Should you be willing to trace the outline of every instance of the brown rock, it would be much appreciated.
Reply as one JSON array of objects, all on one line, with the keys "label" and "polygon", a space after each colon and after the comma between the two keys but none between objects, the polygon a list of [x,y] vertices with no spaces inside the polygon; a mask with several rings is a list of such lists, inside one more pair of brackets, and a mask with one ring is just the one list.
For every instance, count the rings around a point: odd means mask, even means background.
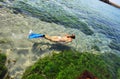
[{"label": "brown rock", "polygon": [[93,75],[93,74],[86,70],[76,79],[99,79]]}]

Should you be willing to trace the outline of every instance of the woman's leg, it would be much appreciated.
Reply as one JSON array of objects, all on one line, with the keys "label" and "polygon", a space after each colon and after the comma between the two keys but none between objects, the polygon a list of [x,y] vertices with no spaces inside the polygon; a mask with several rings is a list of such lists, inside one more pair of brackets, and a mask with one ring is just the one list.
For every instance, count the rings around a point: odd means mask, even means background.
[{"label": "woman's leg", "polygon": [[50,40],[51,40],[51,36],[47,35],[45,35],[45,39]]}]

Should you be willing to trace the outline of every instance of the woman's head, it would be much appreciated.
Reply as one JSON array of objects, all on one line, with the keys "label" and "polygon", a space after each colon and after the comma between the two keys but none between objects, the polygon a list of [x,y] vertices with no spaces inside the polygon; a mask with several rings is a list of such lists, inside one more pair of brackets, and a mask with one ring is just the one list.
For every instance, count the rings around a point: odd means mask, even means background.
[{"label": "woman's head", "polygon": [[73,33],[72,35],[66,36],[70,38],[75,39],[75,35]]}]

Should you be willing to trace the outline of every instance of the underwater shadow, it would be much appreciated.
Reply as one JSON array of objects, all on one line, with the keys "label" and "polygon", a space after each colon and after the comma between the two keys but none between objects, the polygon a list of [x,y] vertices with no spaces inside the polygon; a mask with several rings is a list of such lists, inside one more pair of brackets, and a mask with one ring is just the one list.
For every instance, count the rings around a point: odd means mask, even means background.
[{"label": "underwater shadow", "polygon": [[55,43],[53,44],[41,42],[42,43],[34,43],[32,47],[32,52],[35,54],[40,55],[44,53],[48,52],[52,50],[60,51],[69,50],[71,49],[71,47],[67,45],[59,43]]},{"label": "underwater shadow", "polygon": [[69,50],[71,49],[71,47],[64,44],[58,43],[54,43],[56,44],[51,44],[51,47],[48,49],[52,50],[56,50],[60,51]]}]

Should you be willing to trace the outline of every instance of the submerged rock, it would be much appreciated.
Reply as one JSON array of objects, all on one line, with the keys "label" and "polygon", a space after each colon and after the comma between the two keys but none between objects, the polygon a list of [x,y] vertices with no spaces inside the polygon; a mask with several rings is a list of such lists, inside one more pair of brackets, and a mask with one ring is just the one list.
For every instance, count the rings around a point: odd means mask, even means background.
[{"label": "submerged rock", "polygon": [[[29,67],[28,68],[25,72],[22,78],[23,79],[33,78],[48,79],[57,79],[55,78],[60,79],[88,79],[86,78],[91,79],[118,79],[116,78],[117,74],[112,74],[113,72],[116,73],[116,71],[118,68],[119,70],[118,65],[113,62],[114,64],[115,65],[109,65],[112,64],[105,61],[115,61],[113,57],[113,60],[109,60],[109,59],[104,60],[104,55],[102,54],[94,54],[89,52],[85,52],[81,53],[76,51],[72,51],[68,50],[69,51],[63,51],[58,54],[53,53],[52,55],[48,55],[43,58],[38,60],[35,64]],[[115,57],[116,55],[113,56],[118,60],[117,62],[120,61],[118,56],[118,58]],[[111,70],[111,67],[113,67],[116,69]],[[108,56],[111,54],[106,55]],[[117,68],[114,67],[116,66]],[[96,63],[98,64],[95,64]]]}]

